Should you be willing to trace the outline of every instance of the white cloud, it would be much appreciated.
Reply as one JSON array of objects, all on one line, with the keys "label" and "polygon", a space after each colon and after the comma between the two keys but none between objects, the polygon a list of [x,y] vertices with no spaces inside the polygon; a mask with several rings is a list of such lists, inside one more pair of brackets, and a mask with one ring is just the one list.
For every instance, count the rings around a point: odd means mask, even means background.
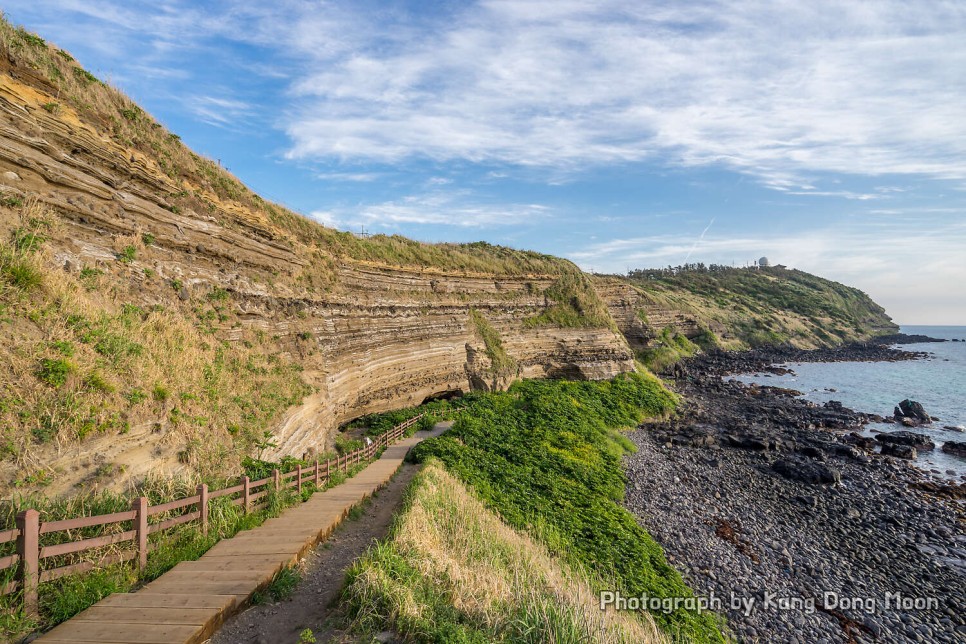
[{"label": "white cloud", "polygon": [[[749,174],[777,189],[797,190],[815,174],[831,172],[865,175],[914,174],[963,181],[966,175],[966,4],[953,2],[910,3],[903,0],[837,1],[702,0],[677,4],[654,0],[484,0],[415,12],[395,5],[374,13],[366,3],[282,0],[265,6],[239,0],[215,0],[211,3],[53,0],[41,12],[51,21],[96,20],[102,36],[89,46],[115,47],[120,58],[136,50],[142,63],[160,69],[174,57],[200,52],[217,40],[239,42],[271,53],[269,66],[256,59],[236,63],[291,78],[291,93],[278,118],[291,139],[291,158],[401,163],[412,158],[483,161],[574,171],[587,164],[610,165],[646,160],[685,165],[723,164]],[[9,10],[34,3],[10,0]]]},{"label": "white cloud", "polygon": [[367,183],[375,181],[381,178],[384,174],[376,172],[327,172],[316,174],[316,178],[324,181],[339,182]]},{"label": "white cloud", "polygon": [[493,204],[482,201],[475,195],[467,191],[435,191],[410,195],[390,201],[335,211],[314,211],[311,216],[325,225],[354,230],[364,226],[391,231],[406,225],[444,226],[463,228],[479,228],[515,225],[529,225],[549,216],[549,208],[539,204]]},{"label": "white cloud", "polygon": [[557,167],[659,159],[686,165],[725,163],[777,186],[794,186],[812,172],[838,172],[864,174],[907,173],[966,179],[966,8],[955,3],[868,2],[705,2],[671,5],[661,2],[481,1],[447,20],[413,26],[411,17],[375,25],[370,17],[341,13],[339,22],[320,18],[319,30],[294,41],[307,62],[294,89],[303,106],[287,120],[293,157],[399,162],[412,156]]},{"label": "white cloud", "polygon": [[237,127],[240,123],[251,116],[254,111],[254,106],[246,102],[230,98],[211,96],[193,96],[185,99],[184,104],[196,117],[207,123],[218,127],[229,128]]}]

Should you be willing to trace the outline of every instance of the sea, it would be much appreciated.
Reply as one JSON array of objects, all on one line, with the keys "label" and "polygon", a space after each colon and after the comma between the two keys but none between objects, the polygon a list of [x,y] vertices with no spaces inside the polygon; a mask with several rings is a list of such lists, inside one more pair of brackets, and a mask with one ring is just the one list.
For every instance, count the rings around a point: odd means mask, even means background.
[{"label": "sea", "polygon": [[[966,341],[952,342],[953,339],[966,340],[966,326],[936,326],[912,325],[901,327],[901,332],[908,334],[921,334],[950,341],[896,346],[901,349],[928,353],[929,357],[915,361],[883,362],[789,363],[780,365],[792,369],[793,373],[784,375],[754,373],[737,375],[734,379],[747,383],[784,387],[802,392],[802,398],[820,404],[830,400],[840,401],[845,406],[860,412],[891,416],[896,405],[906,398],[922,403],[927,413],[940,419],[931,425],[910,430],[928,434],[937,446],[933,452],[921,452],[915,464],[931,476],[947,480],[966,480],[966,459],[941,452],[941,444],[948,440],[966,443],[966,433],[943,430],[944,425],[966,429]],[[869,423],[862,432],[872,436],[878,431],[894,431],[905,428],[892,424]]]}]

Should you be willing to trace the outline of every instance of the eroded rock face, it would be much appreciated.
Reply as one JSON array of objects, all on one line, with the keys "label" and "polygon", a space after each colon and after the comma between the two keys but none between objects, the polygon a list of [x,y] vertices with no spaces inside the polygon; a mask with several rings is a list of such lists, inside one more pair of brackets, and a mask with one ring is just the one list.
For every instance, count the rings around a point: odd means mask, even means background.
[{"label": "eroded rock face", "polygon": [[[302,370],[306,381],[317,390],[273,428],[279,447],[264,457],[296,456],[325,444],[331,430],[358,416],[417,404],[441,392],[502,389],[519,377],[609,378],[634,369],[633,355],[623,337],[609,328],[583,329],[525,325],[547,306],[543,293],[558,275],[509,276],[389,266],[350,260],[286,234],[263,213],[176,182],[161,170],[156,160],[107,138],[65,106],[54,114],[42,107],[51,97],[0,72],[0,186],[6,195],[37,199],[57,214],[59,223],[47,242],[57,264],[74,273],[88,267],[103,270],[132,302],[190,311],[193,300],[217,288],[230,293],[236,327],[215,328],[216,337],[237,342],[243,329],[262,330]],[[500,335],[505,353],[515,361],[516,372],[494,373],[486,349],[468,316],[471,307],[483,315]],[[118,240],[149,235],[153,242],[134,262],[115,262]],[[160,442],[148,457],[158,462],[174,461],[179,445]],[[193,207],[171,205],[171,195],[187,192],[198,195]],[[16,222],[1,221],[4,235]]]},{"label": "eroded rock face", "polygon": [[[697,320],[680,311],[667,308],[628,283],[613,279],[596,278],[595,287],[605,302],[612,317],[632,348],[637,349],[648,348],[663,329],[669,327],[688,337],[695,337],[701,330]],[[716,329],[718,333],[724,334],[724,329]]]}]

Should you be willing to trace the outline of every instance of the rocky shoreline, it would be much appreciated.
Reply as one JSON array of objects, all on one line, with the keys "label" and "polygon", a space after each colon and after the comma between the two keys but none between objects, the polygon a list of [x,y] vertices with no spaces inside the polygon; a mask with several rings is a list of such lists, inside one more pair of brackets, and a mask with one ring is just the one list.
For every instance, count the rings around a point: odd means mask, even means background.
[{"label": "rocky shoreline", "polygon": [[880,419],[830,403],[820,407],[795,398],[795,391],[723,381],[722,376],[733,373],[774,370],[774,363],[797,361],[907,360],[925,356],[873,343],[809,352],[784,348],[768,351],[704,354],[675,368],[675,389],[685,397],[681,415],[670,421],[645,425],[630,436],[640,449],[625,460],[628,483],[626,505],[664,547],[669,557],[699,594],[715,598],[738,640],[749,642],[966,642],[966,484],[943,484],[930,480],[905,460],[873,452],[874,442],[856,433],[867,421]]}]

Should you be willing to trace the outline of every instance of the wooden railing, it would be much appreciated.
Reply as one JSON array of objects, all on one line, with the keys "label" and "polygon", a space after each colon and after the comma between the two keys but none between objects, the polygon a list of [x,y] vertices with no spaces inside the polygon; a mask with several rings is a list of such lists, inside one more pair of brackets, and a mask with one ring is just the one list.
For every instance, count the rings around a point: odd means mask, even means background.
[{"label": "wooden railing", "polygon": [[[15,528],[0,532],[0,546],[16,541],[16,553],[0,558],[0,572],[17,566],[15,579],[0,588],[0,596],[21,591],[25,612],[32,615],[38,613],[38,584],[116,563],[137,560],[140,569],[146,567],[148,554],[153,548],[148,542],[148,535],[197,520],[204,535],[208,532],[209,502],[222,497],[232,497],[231,503],[244,509],[245,513],[262,509],[268,504],[269,492],[295,488],[300,495],[305,483],[314,483],[317,489],[330,480],[332,473],[339,471],[347,473],[353,465],[372,458],[379,450],[392,444],[423,418],[424,412],[396,426],[370,443],[333,459],[318,460],[310,467],[299,466],[285,474],[276,469],[271,476],[253,481],[243,474],[237,485],[211,492],[206,485],[200,485],[192,496],[152,506],[146,497],[134,498],[131,510],[109,514],[41,522],[37,509],[27,509],[17,514]],[[40,546],[40,535],[125,523],[130,529],[101,536],[74,540],[69,539],[54,545]],[[44,560],[132,542],[135,547],[101,556],[95,561],[87,561],[52,567],[44,567]],[[176,515],[165,518],[168,514],[181,511]]]}]

